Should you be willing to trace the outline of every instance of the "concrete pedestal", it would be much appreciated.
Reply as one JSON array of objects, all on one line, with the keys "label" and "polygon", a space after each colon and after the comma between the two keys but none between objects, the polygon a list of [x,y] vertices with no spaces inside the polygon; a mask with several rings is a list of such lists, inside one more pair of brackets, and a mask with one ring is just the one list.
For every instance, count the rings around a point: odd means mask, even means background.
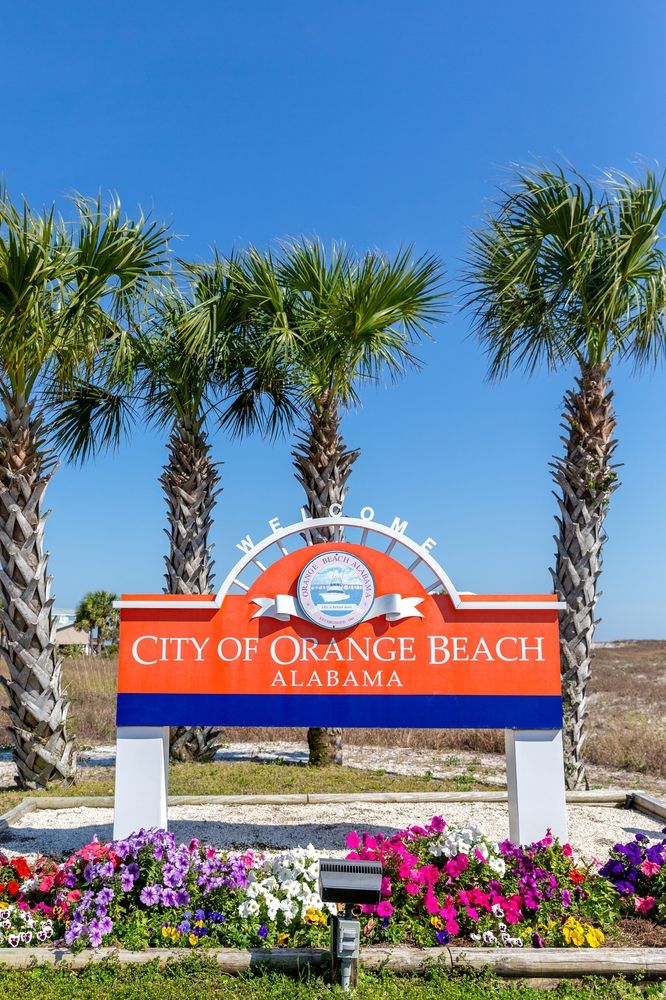
[{"label": "concrete pedestal", "polygon": [[169,728],[153,727],[119,727],[117,731],[115,796],[114,805],[114,839],[122,839],[141,828],[167,828],[168,818],[167,804],[168,790]]},{"label": "concrete pedestal", "polygon": [[564,843],[568,838],[562,740],[562,730],[505,730],[505,737],[508,797],[509,803],[509,837],[514,843],[524,845],[541,839],[548,829]]}]

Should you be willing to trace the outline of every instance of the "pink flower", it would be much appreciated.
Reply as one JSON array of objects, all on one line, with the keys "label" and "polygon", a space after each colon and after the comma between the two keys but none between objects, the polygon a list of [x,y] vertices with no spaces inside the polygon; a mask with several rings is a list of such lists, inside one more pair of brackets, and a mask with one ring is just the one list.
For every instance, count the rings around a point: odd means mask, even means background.
[{"label": "pink flower", "polygon": [[425,898],[424,905],[427,912],[433,915],[439,913],[440,905],[432,892],[428,892]]},{"label": "pink flower", "polygon": [[385,900],[380,902],[377,906],[376,912],[378,916],[383,917],[389,917],[393,915],[394,909],[391,903]]},{"label": "pink flower", "polygon": [[565,856],[570,857],[574,854],[571,846],[568,842],[562,845],[562,852]]},{"label": "pink flower", "polygon": [[449,919],[446,923],[445,928],[448,933],[453,937],[459,933],[459,926],[458,922],[454,919]]},{"label": "pink flower", "polygon": [[351,831],[346,835],[345,840],[346,846],[352,850],[356,850],[361,844],[361,839],[359,835],[356,831]]},{"label": "pink flower", "polygon": [[417,884],[413,882],[407,882],[404,887],[407,894],[414,896],[419,894],[422,888]]},{"label": "pink flower", "polygon": [[446,826],[446,823],[441,816],[434,816],[429,825],[429,830],[435,833],[442,833]]},{"label": "pink flower", "polygon": [[426,865],[421,868],[420,873],[421,880],[429,884],[434,885],[437,881],[439,877],[439,869],[433,865]]},{"label": "pink flower", "polygon": [[392,893],[392,886],[391,881],[389,877],[383,876],[381,884],[381,894],[384,896],[390,896]]},{"label": "pink flower", "polygon": [[444,869],[447,875],[454,879],[460,876],[469,866],[469,858],[464,854],[460,853],[454,858],[446,862]]},{"label": "pink flower", "polygon": [[661,867],[655,863],[651,861],[646,859],[641,863],[639,867],[642,873],[647,876],[650,877],[659,873]]},{"label": "pink flower", "polygon": [[474,854],[477,860],[479,860],[482,864],[486,864],[486,860],[484,856],[477,847],[474,850]]},{"label": "pink flower", "polygon": [[635,911],[641,914],[646,914],[654,908],[655,904],[655,899],[652,895],[644,898],[636,897],[634,901],[634,907]]},{"label": "pink flower", "polygon": [[377,837],[373,837],[366,835],[365,838],[365,848],[370,851],[378,850],[377,849],[379,845],[379,841]]}]

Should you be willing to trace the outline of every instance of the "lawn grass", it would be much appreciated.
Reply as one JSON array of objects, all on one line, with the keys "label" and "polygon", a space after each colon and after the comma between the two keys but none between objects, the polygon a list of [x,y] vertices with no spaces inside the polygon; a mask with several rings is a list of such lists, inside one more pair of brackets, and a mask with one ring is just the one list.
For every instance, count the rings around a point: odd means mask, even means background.
[{"label": "lawn grass", "polygon": [[[171,795],[230,795],[380,792],[425,792],[468,791],[477,787],[475,775],[466,770],[446,780],[419,776],[393,775],[379,770],[375,771],[336,766],[317,768],[301,765],[296,766],[278,763],[261,763],[220,761],[207,764],[171,764],[169,774],[169,791]],[[41,791],[27,793],[13,788],[0,788],[0,814],[4,813],[30,794],[36,797],[53,796],[114,795],[114,769],[109,767],[79,769],[77,784],[68,786],[55,785]],[[489,785],[483,784],[483,789],[488,790]]]},{"label": "lawn grass", "polygon": [[[387,974],[361,974],[358,987],[349,994],[344,994],[339,987],[331,987],[326,977],[305,976],[299,980],[279,973],[262,973],[234,978],[225,975],[213,964],[198,956],[160,969],[154,964],[138,967],[120,967],[112,962],[93,965],[78,973],[64,969],[36,968],[29,970],[0,970],[0,985],[4,1000],[110,1000],[261,1000],[320,1000],[346,996],[362,1000],[466,1000],[543,1000],[543,991],[524,984],[504,981],[489,975],[449,973],[439,969],[403,978]],[[648,986],[646,993],[640,985],[618,978],[610,981],[591,979],[578,984],[563,983],[557,990],[556,996],[574,996],[584,1000],[637,1000],[641,997],[664,997],[659,985]]]}]

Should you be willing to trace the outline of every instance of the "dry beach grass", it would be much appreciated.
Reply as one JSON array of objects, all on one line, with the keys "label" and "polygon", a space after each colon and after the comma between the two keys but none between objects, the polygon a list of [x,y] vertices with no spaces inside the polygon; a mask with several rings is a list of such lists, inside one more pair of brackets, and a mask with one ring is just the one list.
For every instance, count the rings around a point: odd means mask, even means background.
[{"label": "dry beach grass", "polygon": [[[595,650],[592,673],[590,708],[590,731],[585,752],[589,762],[611,771],[624,771],[666,778],[666,641],[641,640],[603,644]],[[112,743],[115,735],[115,697],[117,662],[115,658],[104,659],[82,656],[65,659],[64,681],[72,701],[71,722],[79,743],[84,746]],[[381,729],[348,730],[347,742],[354,745],[441,750],[450,753],[470,751],[477,754],[504,753],[504,733],[495,730]],[[225,731],[227,741],[261,743],[272,741],[304,742],[305,730],[278,728],[236,728]],[[4,712],[0,716],[0,742],[10,743]]]}]

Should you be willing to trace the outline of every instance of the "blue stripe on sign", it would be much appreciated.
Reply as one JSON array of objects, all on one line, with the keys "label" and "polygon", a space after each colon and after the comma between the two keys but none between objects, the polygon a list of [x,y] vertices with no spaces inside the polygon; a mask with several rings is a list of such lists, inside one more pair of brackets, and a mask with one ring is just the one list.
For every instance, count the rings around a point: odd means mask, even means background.
[{"label": "blue stripe on sign", "polygon": [[294,726],[360,728],[382,727],[393,728],[484,728],[557,729],[562,728],[562,702],[560,696],[477,696],[455,695],[263,695],[145,694],[119,693],[117,699],[117,726]]}]

